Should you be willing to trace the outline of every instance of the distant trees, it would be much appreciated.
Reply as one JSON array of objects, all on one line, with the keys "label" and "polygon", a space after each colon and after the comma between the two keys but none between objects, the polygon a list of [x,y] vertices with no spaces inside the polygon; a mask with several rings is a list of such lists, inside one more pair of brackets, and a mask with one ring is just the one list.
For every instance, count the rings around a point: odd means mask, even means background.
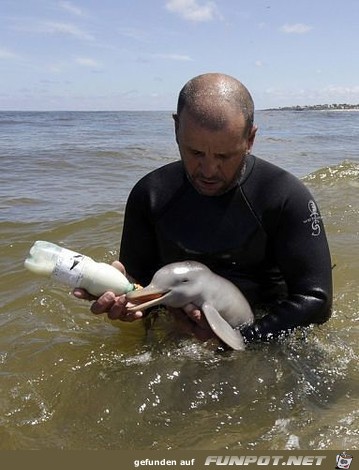
[{"label": "distant trees", "polygon": [[294,111],[317,110],[349,110],[358,109],[359,111],[359,104],[335,103],[331,104],[327,104],[311,105],[300,106],[298,105],[294,106],[282,107],[271,109],[272,110],[290,110]]}]

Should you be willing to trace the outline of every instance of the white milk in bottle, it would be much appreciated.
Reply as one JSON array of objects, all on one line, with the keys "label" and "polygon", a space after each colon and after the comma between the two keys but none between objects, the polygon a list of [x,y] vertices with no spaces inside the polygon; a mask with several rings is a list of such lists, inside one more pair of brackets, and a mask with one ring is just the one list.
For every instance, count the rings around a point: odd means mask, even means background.
[{"label": "white milk in bottle", "polygon": [[98,263],[91,258],[49,242],[39,240],[34,243],[30,250],[29,254],[24,263],[25,268],[33,272],[42,275],[50,276],[54,279],[73,288],[77,287],[85,289],[91,294],[95,296],[100,296],[106,291],[111,291],[118,295],[122,295],[136,288],[118,269],[106,263]]}]

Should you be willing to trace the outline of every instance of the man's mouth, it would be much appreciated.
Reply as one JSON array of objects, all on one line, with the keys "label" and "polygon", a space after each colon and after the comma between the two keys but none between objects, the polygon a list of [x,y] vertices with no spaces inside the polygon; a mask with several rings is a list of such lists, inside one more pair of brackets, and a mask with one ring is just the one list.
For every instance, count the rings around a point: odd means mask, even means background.
[{"label": "man's mouth", "polygon": [[203,179],[199,179],[199,180],[201,183],[211,185],[218,184],[221,182],[218,180],[211,180]]},{"label": "man's mouth", "polygon": [[217,190],[222,187],[222,181],[218,180],[210,180],[201,178],[197,178],[195,181],[195,183],[199,189],[213,191],[213,190]]}]

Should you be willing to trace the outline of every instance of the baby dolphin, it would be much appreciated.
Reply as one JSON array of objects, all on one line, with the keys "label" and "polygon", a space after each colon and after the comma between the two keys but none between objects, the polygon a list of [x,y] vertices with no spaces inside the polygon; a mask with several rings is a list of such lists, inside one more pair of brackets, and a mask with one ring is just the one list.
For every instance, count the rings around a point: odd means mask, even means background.
[{"label": "baby dolphin", "polygon": [[245,346],[242,334],[237,328],[253,322],[253,313],[246,299],[237,287],[228,280],[216,274],[203,264],[192,261],[184,261],[166,265],[157,271],[148,286],[126,294],[127,300],[135,305],[128,308],[129,311],[142,310],[160,304],[171,307],[182,308],[191,303],[200,309],[204,314],[213,332],[225,343],[235,350],[243,350]]}]

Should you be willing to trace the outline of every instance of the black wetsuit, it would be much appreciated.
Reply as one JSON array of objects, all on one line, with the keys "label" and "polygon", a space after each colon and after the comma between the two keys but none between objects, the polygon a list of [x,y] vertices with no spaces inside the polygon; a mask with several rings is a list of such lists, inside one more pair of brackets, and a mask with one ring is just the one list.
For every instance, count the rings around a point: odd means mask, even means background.
[{"label": "black wetsuit", "polygon": [[229,279],[238,286],[253,306],[264,305],[270,307],[269,312],[244,331],[245,336],[249,340],[274,336],[299,326],[325,322],[331,315],[332,289],[331,260],[323,224],[315,201],[303,183],[286,171],[257,157],[251,155],[247,157],[245,170],[238,184],[225,194],[218,196],[207,196],[199,194],[188,181],[181,161],[169,164],[154,171],[143,178],[135,185],[127,202],[120,254],[120,258],[130,275],[142,285],[147,285],[156,270],[168,263],[190,259],[202,262],[219,275]]}]

